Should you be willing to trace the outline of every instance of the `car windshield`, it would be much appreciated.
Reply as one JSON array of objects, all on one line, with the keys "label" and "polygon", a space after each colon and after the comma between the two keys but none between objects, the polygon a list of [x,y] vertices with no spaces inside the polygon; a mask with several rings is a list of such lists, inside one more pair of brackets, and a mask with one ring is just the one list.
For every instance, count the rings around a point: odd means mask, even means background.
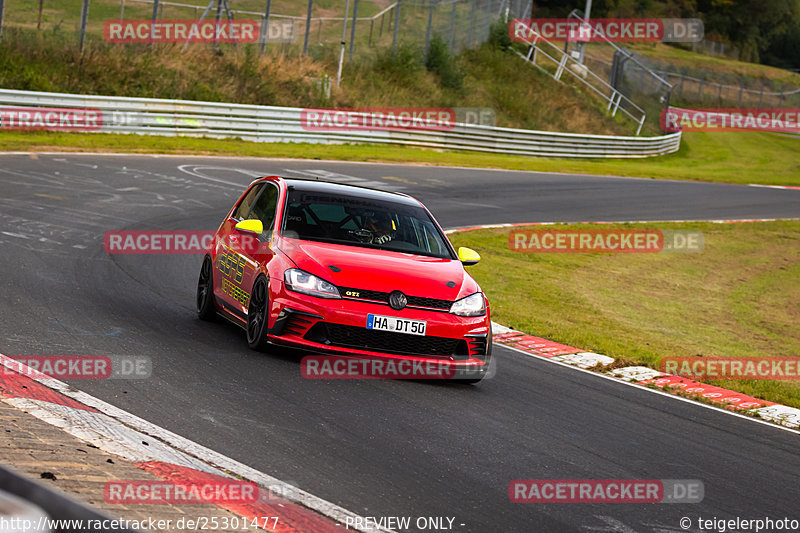
[{"label": "car windshield", "polygon": [[289,189],[281,235],[286,237],[350,245],[423,255],[447,259],[455,259],[446,239],[423,207],[367,197],[341,195],[319,192]]}]

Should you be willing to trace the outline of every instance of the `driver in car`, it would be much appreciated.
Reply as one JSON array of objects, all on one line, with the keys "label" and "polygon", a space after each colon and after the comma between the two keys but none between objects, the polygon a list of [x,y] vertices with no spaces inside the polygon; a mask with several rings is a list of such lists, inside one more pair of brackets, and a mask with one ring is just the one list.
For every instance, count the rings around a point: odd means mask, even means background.
[{"label": "driver in car", "polygon": [[366,226],[373,234],[372,244],[384,244],[393,240],[395,232],[395,226],[394,222],[389,214],[385,212],[378,211],[373,213],[367,220]]}]

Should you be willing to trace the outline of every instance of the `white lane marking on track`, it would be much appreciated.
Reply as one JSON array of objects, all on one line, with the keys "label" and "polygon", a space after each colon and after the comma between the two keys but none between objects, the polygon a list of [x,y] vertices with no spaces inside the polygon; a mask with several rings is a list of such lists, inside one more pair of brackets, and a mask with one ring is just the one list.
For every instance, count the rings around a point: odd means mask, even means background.
[{"label": "white lane marking on track", "polygon": [[699,402],[656,389],[641,386],[623,379],[585,369],[559,361],[555,361],[551,358],[545,357],[511,346],[498,343],[494,343],[496,346],[505,348],[526,356],[558,365],[591,375],[600,378],[608,380],[646,392],[661,395],[674,400],[688,403],[695,406],[712,410],[777,429],[800,435],[800,431],[794,429],[742,414],[712,405]]},{"label": "white lane marking on track", "polygon": [[462,226],[445,229],[445,234],[451,234],[465,229],[492,229],[523,226],[565,225],[572,224],[600,225],[605,224],[640,224],[673,223],[704,222],[720,224],[735,223],[758,222],[793,221],[800,220],[800,217],[789,217],[785,218],[736,219],[677,219],[669,220],[665,219],[661,220],[629,220],[615,221],[611,220],[597,221],[557,221],[510,223],[490,224],[467,226]]},{"label": "white lane marking on track", "polygon": [[[157,439],[175,449],[177,453],[183,452],[225,472],[235,474],[264,487],[272,487],[282,496],[343,524],[350,518],[350,523],[364,523],[363,517],[287,483],[259,471],[147,421],[75,388],[59,380],[47,378],[36,378],[28,367],[4,355],[0,354],[0,364],[14,370],[19,369],[36,381],[100,412],[105,416],[146,436]],[[353,527],[351,529],[365,533],[379,532],[384,533],[396,533],[388,528]],[[353,518],[360,518],[361,522],[354,522]],[[67,408],[72,412],[78,409]],[[29,408],[39,407],[34,404]],[[25,400],[30,403],[35,400]],[[58,422],[58,418],[53,419]]]},{"label": "white lane marking on track", "polygon": [[265,175],[262,173],[245,169],[234,168],[214,166],[184,164],[177,167],[180,171],[201,179],[202,179],[241,188],[247,184],[242,184],[208,176],[197,172],[200,170],[211,170],[236,171],[255,178]]},{"label": "white lane marking on track", "polygon": [[767,188],[787,190],[798,190],[798,187],[790,186],[771,185],[757,184],[748,184],[748,186],[752,187]]},{"label": "white lane marking on track", "polygon": [[591,531],[601,531],[605,533],[639,533],[638,531],[628,526],[622,522],[612,517],[599,515],[594,516],[599,519],[607,525],[599,527],[587,526],[583,526],[583,529]]},{"label": "white lane marking on track", "polygon": [[8,236],[25,239],[30,239],[33,237],[22,234],[15,233],[3,231],[1,233]]}]

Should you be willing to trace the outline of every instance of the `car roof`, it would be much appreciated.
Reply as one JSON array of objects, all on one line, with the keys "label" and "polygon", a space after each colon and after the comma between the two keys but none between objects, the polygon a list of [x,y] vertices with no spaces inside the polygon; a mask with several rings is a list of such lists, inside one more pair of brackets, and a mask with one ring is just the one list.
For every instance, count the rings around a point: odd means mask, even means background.
[{"label": "car roof", "polygon": [[334,194],[338,194],[357,197],[405,204],[406,205],[421,206],[420,202],[412,197],[405,194],[380,190],[356,185],[345,184],[328,181],[321,179],[286,178],[280,177],[281,181],[284,181],[288,187],[307,192]]}]

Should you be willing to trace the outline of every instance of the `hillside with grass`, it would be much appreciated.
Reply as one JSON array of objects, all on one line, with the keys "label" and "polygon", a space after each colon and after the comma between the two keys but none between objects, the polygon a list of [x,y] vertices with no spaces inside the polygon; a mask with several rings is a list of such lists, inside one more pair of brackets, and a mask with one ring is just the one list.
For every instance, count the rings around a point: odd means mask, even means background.
[{"label": "hillside with grass", "polygon": [[[457,56],[450,53],[442,40],[434,39],[427,66],[422,59],[422,51],[411,45],[400,46],[394,53],[388,47],[377,52],[375,60],[358,60],[345,64],[341,88],[335,89],[336,54],[329,54],[319,58],[273,51],[262,56],[256,44],[229,46],[218,52],[212,46],[194,45],[184,50],[181,45],[121,45],[95,41],[88,43],[82,55],[75,38],[41,34],[21,27],[5,30],[0,48],[0,87],[8,89],[228,102],[265,105],[307,107],[395,107],[412,106],[493,108],[500,126],[542,130],[606,134],[631,134],[631,125],[618,124],[608,118],[602,105],[589,102],[575,89],[555,81],[505,51],[493,40]],[[319,79],[326,75],[335,79],[329,98],[320,87]]]}]

